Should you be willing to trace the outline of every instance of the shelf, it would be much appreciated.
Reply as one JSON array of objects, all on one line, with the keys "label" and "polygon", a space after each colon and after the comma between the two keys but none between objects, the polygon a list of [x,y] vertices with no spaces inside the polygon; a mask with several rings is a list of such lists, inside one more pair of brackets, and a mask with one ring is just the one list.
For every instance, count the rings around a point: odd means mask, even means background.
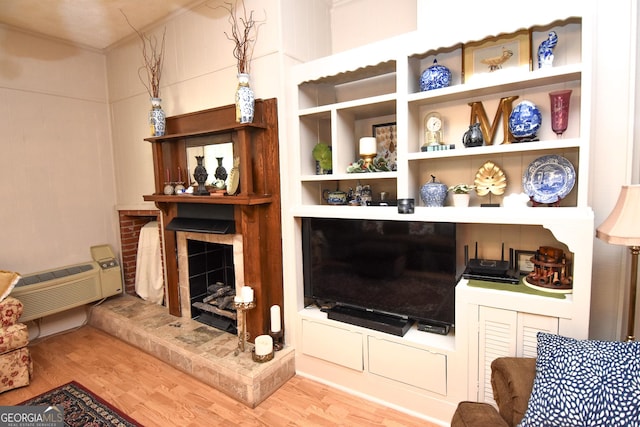
[{"label": "shelf", "polygon": [[366,180],[389,179],[396,179],[398,174],[395,172],[368,172],[364,173],[336,173],[320,175],[304,175],[300,177],[300,180],[304,182],[319,182],[343,180]]},{"label": "shelf", "polygon": [[199,196],[195,195],[186,194],[182,195],[144,195],[143,198],[146,201],[151,201],[159,203],[185,203],[208,204],[241,205],[259,205],[272,203],[273,199],[272,195],[234,196]]},{"label": "shelf", "polygon": [[407,98],[409,103],[419,103],[430,104],[463,100],[505,92],[510,92],[524,90],[533,87],[544,86],[580,80],[582,73],[582,64],[573,64],[572,65],[562,66],[526,72],[519,70],[512,72],[505,70],[495,74],[487,74],[471,82],[435,90],[409,94]]},{"label": "shelf", "polygon": [[327,314],[316,307],[309,306],[298,312],[302,319],[303,318],[310,320],[319,321],[332,325],[337,325],[341,328],[353,330],[367,335],[392,341],[404,344],[415,344],[424,346],[431,350],[436,350],[450,352],[455,350],[455,335],[453,329],[447,336],[426,332],[418,331],[417,326],[414,324],[404,336],[400,337],[349,324],[328,319]]},{"label": "shelf", "polygon": [[334,110],[347,110],[357,118],[366,117],[373,117],[394,114],[396,106],[396,93],[377,96],[331,104],[300,110],[299,117],[312,116],[320,116],[317,118],[330,118],[329,113]]},{"label": "shelf", "polygon": [[407,154],[408,160],[425,160],[443,158],[472,156],[530,152],[552,150],[557,150],[579,148],[582,142],[579,138],[568,138],[564,139],[517,143],[492,145],[466,148],[464,147],[458,147],[452,150],[446,150],[426,152],[411,152]]},{"label": "shelf", "polygon": [[[472,207],[460,208],[451,206],[441,207],[433,207],[415,206],[415,214],[399,214],[396,206],[355,206],[303,205],[294,209],[292,213],[297,217],[345,218],[372,220],[422,221],[463,223],[474,224],[501,224],[534,225],[564,224],[569,228],[585,221],[593,221],[593,211],[589,208],[567,207],[531,207],[515,208],[493,207]],[[416,200],[416,205],[422,204],[421,200]]]},{"label": "shelf", "polygon": [[165,142],[170,142],[178,139],[200,137],[211,135],[228,133],[230,132],[248,129],[267,129],[266,125],[254,123],[242,124],[238,123],[234,126],[230,127],[209,128],[205,130],[201,130],[183,133],[169,134],[162,136],[145,138],[144,140],[152,143]]}]

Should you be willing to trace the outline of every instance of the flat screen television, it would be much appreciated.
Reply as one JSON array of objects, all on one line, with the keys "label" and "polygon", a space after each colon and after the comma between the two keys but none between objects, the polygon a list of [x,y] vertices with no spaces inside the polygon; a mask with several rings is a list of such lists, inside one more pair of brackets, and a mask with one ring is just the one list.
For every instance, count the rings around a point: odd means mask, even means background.
[{"label": "flat screen television", "polygon": [[327,311],[336,306],[345,306],[369,312],[375,312],[433,325],[453,326],[455,317],[456,258],[456,225],[452,223],[438,223],[415,221],[370,220],[323,218],[302,218],[304,290],[305,300],[308,305],[315,304]]}]

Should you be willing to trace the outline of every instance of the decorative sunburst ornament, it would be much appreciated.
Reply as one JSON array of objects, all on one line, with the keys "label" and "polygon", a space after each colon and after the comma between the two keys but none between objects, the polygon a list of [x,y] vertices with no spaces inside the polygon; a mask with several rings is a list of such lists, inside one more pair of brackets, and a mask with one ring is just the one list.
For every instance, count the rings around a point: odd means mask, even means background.
[{"label": "decorative sunburst ornament", "polygon": [[478,196],[485,196],[488,194],[500,195],[504,194],[507,183],[505,174],[495,163],[488,161],[479,169],[475,177],[475,181],[474,181],[476,192]]}]

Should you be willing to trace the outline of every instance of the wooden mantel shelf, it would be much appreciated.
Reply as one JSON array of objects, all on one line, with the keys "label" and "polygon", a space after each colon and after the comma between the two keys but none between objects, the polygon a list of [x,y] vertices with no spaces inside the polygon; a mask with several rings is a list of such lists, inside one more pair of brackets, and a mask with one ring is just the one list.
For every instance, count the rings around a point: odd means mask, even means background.
[{"label": "wooden mantel shelf", "polygon": [[171,134],[167,134],[163,136],[146,138],[143,140],[150,142],[165,142],[183,138],[188,138],[199,137],[232,132],[247,129],[266,129],[266,126],[261,124],[255,123],[239,124],[230,125],[195,131]]},{"label": "wooden mantel shelf", "polygon": [[154,194],[152,195],[144,195],[143,198],[146,201],[151,201],[161,203],[186,203],[209,204],[242,205],[256,205],[269,204],[274,200],[271,194],[246,196],[242,195],[236,196],[200,196],[187,194],[181,195],[160,195]]}]

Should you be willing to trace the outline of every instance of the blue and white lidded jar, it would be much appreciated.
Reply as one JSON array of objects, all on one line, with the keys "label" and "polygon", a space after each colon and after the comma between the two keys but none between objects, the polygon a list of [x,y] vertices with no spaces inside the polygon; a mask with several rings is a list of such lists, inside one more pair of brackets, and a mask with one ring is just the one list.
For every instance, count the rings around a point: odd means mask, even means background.
[{"label": "blue and white lidded jar", "polygon": [[420,87],[421,91],[426,91],[450,86],[452,78],[452,75],[450,71],[447,67],[438,64],[436,59],[433,60],[433,65],[424,70],[420,78]]}]

